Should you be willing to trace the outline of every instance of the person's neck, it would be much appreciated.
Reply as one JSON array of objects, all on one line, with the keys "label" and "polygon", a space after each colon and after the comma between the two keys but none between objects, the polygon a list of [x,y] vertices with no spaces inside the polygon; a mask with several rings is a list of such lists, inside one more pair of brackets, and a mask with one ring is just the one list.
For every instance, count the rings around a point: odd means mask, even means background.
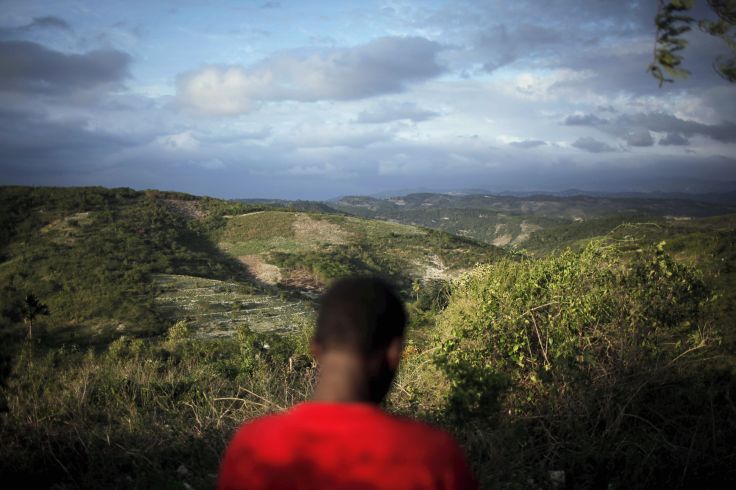
[{"label": "person's neck", "polygon": [[380,403],[380,400],[376,401],[372,395],[366,370],[366,360],[357,355],[348,352],[335,351],[324,353],[319,362],[320,366],[320,373],[318,382],[312,397],[312,401],[335,403]]}]

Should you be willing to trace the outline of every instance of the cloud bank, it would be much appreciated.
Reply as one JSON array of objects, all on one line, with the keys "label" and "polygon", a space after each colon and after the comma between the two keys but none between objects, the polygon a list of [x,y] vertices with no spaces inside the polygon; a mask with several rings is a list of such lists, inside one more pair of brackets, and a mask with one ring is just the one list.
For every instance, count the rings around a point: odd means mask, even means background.
[{"label": "cloud bank", "polygon": [[178,2],[174,8],[166,2],[66,0],[39,2],[6,1],[0,21],[0,184],[106,185],[172,189],[228,197],[324,198],[410,188],[519,190],[700,190],[736,184],[736,88],[714,74],[710,64],[721,48],[705,34],[692,31],[684,62],[693,75],[661,89],[645,69],[651,61],[656,2],[565,0],[546,3],[541,16],[539,2],[422,1],[317,3],[281,2]]},{"label": "cloud bank", "polygon": [[235,66],[209,66],[181,75],[178,80],[177,99],[180,105],[204,114],[217,115],[232,115],[250,112],[263,102],[290,100],[305,102],[324,100],[351,100],[404,91],[410,83],[434,78],[445,71],[436,58],[441,45],[420,37],[383,37],[362,45],[316,53],[281,53],[265,59],[250,68]]},{"label": "cloud bank", "polygon": [[32,42],[24,41],[0,41],[0,89],[31,93],[41,92],[56,93],[76,91],[121,82],[127,77],[131,58],[128,54],[117,50],[95,50],[82,54],[68,54],[53,50]]}]

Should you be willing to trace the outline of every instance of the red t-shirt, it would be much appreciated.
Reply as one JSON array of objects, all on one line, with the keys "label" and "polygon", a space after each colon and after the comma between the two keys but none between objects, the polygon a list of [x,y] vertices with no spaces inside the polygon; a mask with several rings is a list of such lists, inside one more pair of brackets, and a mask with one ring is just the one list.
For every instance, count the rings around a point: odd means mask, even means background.
[{"label": "red t-shirt", "polygon": [[390,415],[375,405],[367,403],[335,403],[305,402],[295,406],[285,413],[263,417],[245,424],[238,430],[226,451],[221,465],[218,488],[222,490],[245,489],[257,490],[274,489],[343,489],[360,490],[409,489],[413,490],[436,489],[476,489],[476,484],[460,448],[448,433],[419,422]]}]

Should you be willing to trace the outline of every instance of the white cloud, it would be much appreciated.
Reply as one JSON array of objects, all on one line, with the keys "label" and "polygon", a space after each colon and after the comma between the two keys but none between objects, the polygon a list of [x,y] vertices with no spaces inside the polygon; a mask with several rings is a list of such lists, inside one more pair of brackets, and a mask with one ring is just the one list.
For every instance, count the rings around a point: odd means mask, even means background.
[{"label": "white cloud", "polygon": [[179,80],[177,98],[182,105],[195,111],[208,114],[231,115],[252,111],[270,90],[274,83],[273,74],[267,71],[256,73],[250,73],[238,67],[223,67],[209,66],[186,75]]},{"label": "white cloud", "polygon": [[436,56],[440,48],[439,44],[420,37],[384,37],[356,47],[314,52],[286,52],[269,57],[248,68],[237,66],[209,66],[181,75],[178,80],[177,99],[180,105],[201,113],[215,115],[230,115],[250,112],[264,101],[292,100],[306,102],[322,100],[350,100],[403,91],[409,83],[429,79],[442,73],[444,69],[437,61]]}]

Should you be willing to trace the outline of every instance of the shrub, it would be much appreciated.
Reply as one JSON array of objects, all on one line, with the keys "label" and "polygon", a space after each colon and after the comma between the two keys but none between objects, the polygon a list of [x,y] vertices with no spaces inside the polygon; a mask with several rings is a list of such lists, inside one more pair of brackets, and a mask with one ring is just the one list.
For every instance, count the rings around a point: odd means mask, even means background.
[{"label": "shrub", "polygon": [[175,342],[183,340],[189,339],[191,335],[191,329],[188,322],[185,320],[180,320],[168,329],[167,334],[167,340],[170,342]]},{"label": "shrub", "polygon": [[[626,255],[596,242],[577,253],[567,251],[556,257],[535,261],[506,261],[480,266],[454,283],[447,308],[439,315],[436,364],[451,386],[444,396],[447,422],[469,431],[465,433],[477,462],[484,461],[478,472],[490,478],[516,479],[526,475],[544,483],[546,471],[565,470],[572,487],[629,488],[657,485],[686,486],[699,478],[727,476],[695,470],[709,466],[724,467],[735,452],[722,442],[736,433],[732,409],[705,411],[706,399],[726,396],[734,386],[733,378],[703,371],[701,362],[706,352],[712,353],[715,338],[706,315],[710,294],[693,269],[676,263],[659,247]],[[702,432],[702,425],[714,415],[721,431]],[[475,435],[479,430],[505,451],[492,449]],[[519,471],[517,475],[502,475],[506,471]]]}]

